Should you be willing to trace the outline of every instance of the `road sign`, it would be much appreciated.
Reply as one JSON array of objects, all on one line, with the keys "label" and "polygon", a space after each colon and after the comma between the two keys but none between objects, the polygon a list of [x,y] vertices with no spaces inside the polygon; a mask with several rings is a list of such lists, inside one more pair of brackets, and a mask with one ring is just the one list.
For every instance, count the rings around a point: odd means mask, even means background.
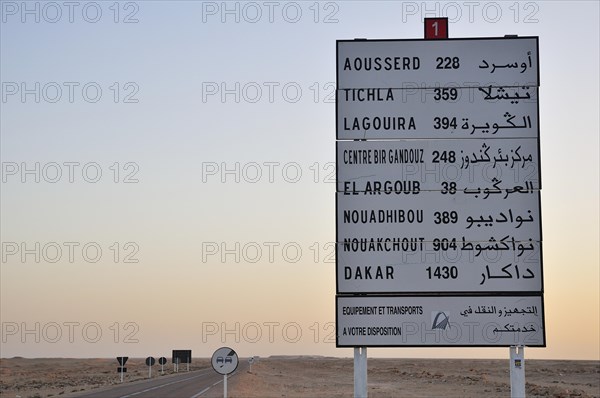
[{"label": "road sign", "polygon": [[503,190],[530,187],[534,189],[540,189],[539,149],[537,139],[526,139],[450,140],[445,139],[425,140],[364,141],[340,141],[336,142],[337,164],[337,192],[369,191],[375,194],[395,192],[400,200],[403,195],[417,194],[421,191],[443,191],[450,196],[456,191],[473,190],[492,186]]},{"label": "road sign", "polygon": [[545,347],[545,335],[543,315],[543,301],[541,295],[529,296],[430,296],[403,297],[383,296],[337,296],[337,347],[376,346],[507,346],[523,345],[541,347]]},{"label": "road sign", "polygon": [[164,357],[160,357],[158,360],[158,361],[161,366],[161,373],[164,373],[164,366],[167,362],[167,359]]},{"label": "road sign", "polygon": [[127,368],[123,366],[127,363],[128,357],[117,357],[117,360],[120,366],[118,367],[117,372],[120,373],[120,381],[123,382],[124,380],[124,374],[127,370]]},{"label": "road sign", "polygon": [[228,347],[221,347],[215,351],[212,357],[211,362],[213,369],[218,373],[224,375],[230,374],[235,371],[238,365],[238,357],[236,352],[232,349]]},{"label": "road sign", "polygon": [[[173,363],[191,363],[192,357],[192,351],[190,350],[173,350],[172,353],[172,361]],[[177,362],[175,361],[178,359],[180,360]]]},{"label": "road sign", "polygon": [[[337,177],[336,194],[336,273],[338,346],[452,345],[456,346],[525,344],[544,346],[543,293],[540,195],[541,183],[540,168],[538,86],[538,37],[419,40],[341,40],[337,42],[336,152]],[[515,316],[517,305],[535,308],[535,314],[524,310],[517,313],[535,326],[507,323],[497,327],[492,335],[469,337],[474,324],[492,323],[484,309],[473,313],[457,309],[477,302],[481,306],[515,306],[512,312],[502,308],[502,317]],[[368,315],[340,310],[340,302],[359,300],[350,307],[372,307],[382,311]],[[432,30],[441,26],[428,20],[425,27],[427,38],[444,34]],[[420,314],[394,313],[393,307],[420,307]],[[459,311],[468,319],[455,327],[448,315]],[[437,340],[440,328],[446,341]],[[460,336],[447,334],[455,330]]]},{"label": "road sign", "polygon": [[462,87],[498,87],[539,86],[538,55],[538,37],[512,37],[510,38],[484,38],[429,40],[412,39],[404,40],[337,40],[337,88],[391,88],[402,89],[409,88]]},{"label": "road sign", "polygon": [[152,372],[152,367],[155,363],[156,361],[154,357],[149,356],[149,357],[146,358],[145,362],[148,367],[149,375],[148,377],[151,378]]}]

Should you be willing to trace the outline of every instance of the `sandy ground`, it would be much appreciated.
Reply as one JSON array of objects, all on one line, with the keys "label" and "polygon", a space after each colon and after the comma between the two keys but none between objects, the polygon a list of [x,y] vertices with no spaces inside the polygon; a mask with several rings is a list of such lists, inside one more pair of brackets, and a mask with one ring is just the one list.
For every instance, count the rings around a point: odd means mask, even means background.
[{"label": "sandy ground", "polygon": [[[113,385],[120,384],[120,377],[117,371],[118,363],[116,359],[99,358],[89,359],[48,358],[34,359],[12,358],[10,359],[0,359],[0,398],[40,398],[60,396],[68,396],[74,393]],[[148,377],[148,368],[145,364],[145,358],[131,358],[126,363],[127,371],[125,375],[125,382],[144,379]],[[160,365],[153,366],[153,377],[163,377],[173,374],[173,366],[170,362],[164,367],[164,376],[160,376]],[[194,358],[190,366],[190,370],[210,367],[210,359],[198,359]],[[185,371],[186,365],[182,364],[180,370]]]},{"label": "sandy ground", "polygon": [[[370,397],[510,397],[508,360],[472,360],[368,359],[368,393]],[[241,373],[229,389],[229,397],[351,397],[353,393],[353,359],[295,357],[271,357],[260,361],[252,366],[252,372]],[[528,360],[526,364],[526,388],[528,396],[557,397],[600,397],[600,361],[544,361]],[[215,397],[222,396],[215,391],[209,395]]]},{"label": "sandy ground", "polygon": [[[368,365],[369,397],[510,397],[508,366],[508,360],[396,359],[370,359]],[[261,359],[253,365],[251,373],[247,371],[241,372],[229,381],[229,397],[351,397],[353,390],[353,359],[314,357],[271,357]],[[0,398],[68,396],[76,392],[117,384],[119,380],[116,370],[118,365],[115,359],[17,359],[0,359]],[[600,397],[600,361],[565,361],[527,360],[526,364],[527,396],[558,397]],[[127,381],[139,380],[147,377],[147,370],[142,359],[130,359],[127,363],[128,370]],[[191,370],[209,366],[209,359],[194,359]],[[222,397],[222,388],[218,386],[207,392],[207,397]],[[172,373],[172,367],[168,365],[167,375]]]}]

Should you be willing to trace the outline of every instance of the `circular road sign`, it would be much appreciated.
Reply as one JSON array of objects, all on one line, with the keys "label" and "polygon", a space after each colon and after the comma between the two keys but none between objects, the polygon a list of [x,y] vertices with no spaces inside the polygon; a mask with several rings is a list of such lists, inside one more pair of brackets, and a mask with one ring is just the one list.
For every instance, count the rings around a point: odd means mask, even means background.
[{"label": "circular road sign", "polygon": [[147,357],[145,362],[147,366],[152,366],[154,365],[156,361],[155,358],[150,356],[151,357]]},{"label": "circular road sign", "polygon": [[213,368],[217,373],[225,375],[231,373],[235,371],[238,365],[238,357],[236,352],[232,349],[228,347],[221,347],[215,351],[212,357],[211,362]]},{"label": "circular road sign", "polygon": [[164,357],[160,357],[158,360],[159,364],[162,365],[166,364],[167,363],[167,359]]}]

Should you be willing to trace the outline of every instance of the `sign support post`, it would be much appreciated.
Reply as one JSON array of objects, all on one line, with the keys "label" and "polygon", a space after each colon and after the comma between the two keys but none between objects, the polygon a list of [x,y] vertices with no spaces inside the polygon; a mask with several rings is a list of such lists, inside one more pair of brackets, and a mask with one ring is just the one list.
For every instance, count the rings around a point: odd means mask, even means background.
[{"label": "sign support post", "polygon": [[225,373],[223,382],[224,386],[224,398],[227,398],[227,374],[226,375]]},{"label": "sign support post", "polygon": [[367,398],[367,347],[354,347],[354,398]]},{"label": "sign support post", "polygon": [[510,354],[510,376],[511,394],[511,398],[522,398],[526,396],[525,391],[525,371],[524,350],[524,346],[509,346]]},{"label": "sign support post", "polygon": [[151,378],[152,376],[152,367],[155,363],[156,361],[154,357],[147,357],[145,362],[149,369],[149,373],[148,378]]},{"label": "sign support post", "polygon": [[128,359],[128,357],[117,357],[117,360],[120,366],[117,369],[117,370],[120,374],[120,382],[123,383],[124,379],[124,372],[126,372],[127,368],[126,369],[125,365]]},{"label": "sign support post", "polygon": [[178,373],[180,368],[179,364],[183,363],[186,363],[186,370],[189,371],[189,364],[191,363],[192,357],[192,351],[190,350],[173,350],[172,353],[172,361],[174,365],[174,371]]}]

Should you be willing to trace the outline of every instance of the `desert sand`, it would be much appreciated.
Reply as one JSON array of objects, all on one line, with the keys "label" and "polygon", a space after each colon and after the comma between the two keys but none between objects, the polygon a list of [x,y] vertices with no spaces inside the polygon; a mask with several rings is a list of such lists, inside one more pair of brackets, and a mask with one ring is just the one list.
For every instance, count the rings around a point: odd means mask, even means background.
[{"label": "desert sand", "polygon": [[[118,363],[116,358],[73,359],[69,358],[41,358],[37,359],[17,358],[4,359],[0,360],[0,398],[40,398],[61,396],[67,397],[79,392],[120,384],[120,377],[117,371]],[[148,378],[148,368],[145,364],[145,358],[129,358],[126,364],[125,382],[137,381]],[[169,362],[164,368],[164,376],[160,376],[160,365],[153,366],[153,377],[167,377],[173,373],[173,365]],[[194,358],[189,370],[195,370],[210,367],[210,359],[200,359]],[[187,365],[181,364],[179,369],[184,372]]]},{"label": "desert sand", "polygon": [[[368,365],[369,397],[510,397],[508,365],[508,360],[454,359],[382,359],[370,358]],[[351,358],[302,357],[276,357],[262,358],[252,365],[252,371],[240,371],[229,383],[229,397],[351,397],[353,390],[353,362]],[[115,359],[30,359],[15,358],[0,360],[0,398],[68,396],[81,391],[117,384],[119,380],[116,371],[117,363]],[[531,397],[600,397],[600,361],[526,360],[527,395]],[[147,377],[147,370],[142,359],[129,359],[127,381],[139,380]],[[194,359],[191,370],[209,367],[209,359]],[[222,388],[214,388],[207,392],[207,397],[222,397]],[[167,374],[172,373],[172,367],[168,366]]]},{"label": "desert sand", "polygon": [[[510,397],[508,360],[396,359],[368,359],[368,397]],[[251,373],[245,372],[234,381],[230,390],[230,397],[351,397],[353,392],[353,359],[295,357],[271,357],[253,365]],[[558,397],[600,397],[600,363],[596,361],[566,361],[528,360],[526,366],[527,396]],[[215,391],[210,396],[219,396]]]}]

